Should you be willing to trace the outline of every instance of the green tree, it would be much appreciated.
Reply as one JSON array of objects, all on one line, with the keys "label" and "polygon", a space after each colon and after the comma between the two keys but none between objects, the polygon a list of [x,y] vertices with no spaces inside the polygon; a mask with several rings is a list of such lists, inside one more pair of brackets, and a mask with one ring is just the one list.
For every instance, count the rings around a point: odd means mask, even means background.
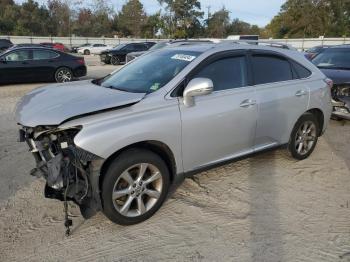
[{"label": "green tree", "polygon": [[229,11],[223,7],[222,9],[216,12],[208,19],[207,24],[208,24],[207,31],[207,35],[208,37],[221,38],[225,37],[227,29],[230,24]]},{"label": "green tree", "polygon": [[157,0],[161,5],[165,4],[165,8],[170,13],[166,16],[166,20],[168,23],[169,31],[171,36],[175,38],[185,38],[189,37],[194,36],[196,31],[198,31],[198,25],[201,24],[199,20],[202,18],[204,13],[201,10],[201,6],[200,1],[196,0]]},{"label": "green tree", "polygon": [[120,30],[124,37],[125,36],[141,37],[142,33],[142,29],[145,25],[146,23],[147,17],[142,4],[139,0],[130,0],[124,5],[123,6],[121,11],[118,15],[116,24],[117,23]]}]

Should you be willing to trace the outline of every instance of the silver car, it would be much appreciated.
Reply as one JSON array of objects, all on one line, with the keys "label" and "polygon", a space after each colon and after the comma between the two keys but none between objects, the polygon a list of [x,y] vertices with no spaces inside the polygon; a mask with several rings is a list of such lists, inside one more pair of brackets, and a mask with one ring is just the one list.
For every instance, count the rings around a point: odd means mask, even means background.
[{"label": "silver car", "polygon": [[20,127],[20,140],[27,142],[37,162],[37,166],[30,174],[46,179],[45,196],[65,201],[73,201],[80,206],[82,214],[87,219],[100,210],[113,222],[125,225],[139,223],[149,218],[160,208],[170,191],[186,177],[200,171],[237,158],[284,145],[295,159],[304,160],[314,151],[318,139],[326,130],[332,111],[330,89],[330,81],[312,64],[306,60],[302,54],[295,51],[245,44],[222,43],[217,45],[209,44],[167,48],[147,54],[102,79],[51,85],[34,90],[22,98],[17,107],[16,118]]}]

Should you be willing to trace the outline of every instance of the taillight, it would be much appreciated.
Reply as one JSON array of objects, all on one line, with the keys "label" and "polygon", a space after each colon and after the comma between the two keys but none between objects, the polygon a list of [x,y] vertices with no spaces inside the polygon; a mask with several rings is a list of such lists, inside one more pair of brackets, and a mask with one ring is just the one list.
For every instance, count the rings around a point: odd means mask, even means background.
[{"label": "taillight", "polygon": [[328,78],[326,78],[325,80],[324,78],[324,82],[330,87],[328,88],[333,88],[334,83],[333,80],[332,80]]},{"label": "taillight", "polygon": [[80,58],[76,60],[78,64],[85,65],[85,61],[84,58]]}]

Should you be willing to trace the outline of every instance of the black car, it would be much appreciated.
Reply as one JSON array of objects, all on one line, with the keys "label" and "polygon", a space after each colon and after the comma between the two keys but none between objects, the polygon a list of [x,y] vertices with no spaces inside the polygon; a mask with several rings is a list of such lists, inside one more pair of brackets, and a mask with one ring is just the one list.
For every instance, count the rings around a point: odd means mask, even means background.
[{"label": "black car", "polygon": [[64,82],[70,81],[77,77],[81,77],[87,75],[87,69],[85,63],[84,58],[75,56],[45,47],[22,47],[18,48],[9,49],[0,55],[0,83],[27,82],[49,81]]},{"label": "black car", "polygon": [[122,63],[125,63],[127,54],[132,52],[145,51],[146,51],[152,46],[148,43],[130,43],[128,44],[121,44],[112,49],[105,51],[101,52],[100,57],[101,62],[108,64],[118,65]]},{"label": "black car", "polygon": [[333,118],[338,119],[346,119],[350,120],[350,45],[343,45],[341,46],[336,46],[330,47],[326,49],[315,57],[312,61],[327,77],[333,81],[332,95],[333,101]]},{"label": "black car", "polygon": [[4,51],[10,47],[14,45],[13,44],[10,40],[6,39],[0,39],[0,53]]},{"label": "black car", "polygon": [[176,46],[189,45],[204,44],[213,43],[212,41],[208,40],[172,40],[168,41],[162,41],[154,45],[148,50],[144,51],[132,52],[126,55],[126,63],[127,63],[144,54],[148,52],[149,51],[153,51],[164,48],[170,46]]},{"label": "black car", "polygon": [[324,45],[323,45],[321,46],[316,46],[305,51],[305,57],[309,59],[310,60],[311,60],[317,56],[318,54],[322,53],[322,52],[332,46]]}]

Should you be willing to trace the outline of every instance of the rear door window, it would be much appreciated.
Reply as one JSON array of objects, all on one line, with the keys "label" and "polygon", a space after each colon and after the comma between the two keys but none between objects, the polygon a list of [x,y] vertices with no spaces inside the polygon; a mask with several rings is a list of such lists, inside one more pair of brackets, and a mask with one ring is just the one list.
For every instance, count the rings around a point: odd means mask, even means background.
[{"label": "rear door window", "polygon": [[252,60],[252,64],[255,83],[256,85],[263,84],[285,81],[293,80],[293,74],[290,62],[286,59],[282,57],[274,55],[262,55],[253,55]]},{"label": "rear door window", "polygon": [[55,52],[44,50],[34,50],[33,53],[33,60],[39,60],[52,59],[58,57],[58,54]]}]

